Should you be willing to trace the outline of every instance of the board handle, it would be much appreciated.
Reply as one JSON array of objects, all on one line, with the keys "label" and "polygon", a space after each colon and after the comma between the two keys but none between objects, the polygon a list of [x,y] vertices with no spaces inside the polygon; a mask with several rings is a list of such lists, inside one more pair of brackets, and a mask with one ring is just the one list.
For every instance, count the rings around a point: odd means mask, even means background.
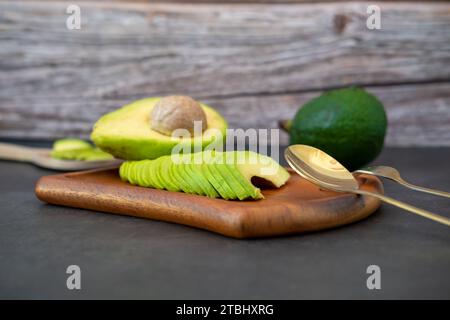
[{"label": "board handle", "polygon": [[9,160],[27,162],[31,161],[36,152],[34,148],[26,147],[24,146],[7,143],[0,143],[0,159],[5,160]]}]

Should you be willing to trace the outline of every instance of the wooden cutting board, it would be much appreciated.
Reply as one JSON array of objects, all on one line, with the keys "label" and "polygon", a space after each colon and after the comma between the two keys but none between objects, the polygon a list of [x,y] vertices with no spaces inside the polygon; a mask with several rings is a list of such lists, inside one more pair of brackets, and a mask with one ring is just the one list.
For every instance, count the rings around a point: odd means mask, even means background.
[{"label": "wooden cutting board", "polygon": [[[315,231],[347,224],[366,218],[380,206],[380,201],[373,197],[324,191],[291,171],[291,177],[285,186],[278,189],[267,189],[262,191],[266,199],[255,201],[229,201],[182,193],[133,186],[122,181],[119,177],[117,168],[104,169],[44,176],[37,182],[35,193],[40,200],[52,204],[152,219],[182,224],[208,230],[228,236],[238,238],[265,237]],[[373,176],[361,175],[358,179],[363,190],[382,193],[383,189],[380,180]]]}]

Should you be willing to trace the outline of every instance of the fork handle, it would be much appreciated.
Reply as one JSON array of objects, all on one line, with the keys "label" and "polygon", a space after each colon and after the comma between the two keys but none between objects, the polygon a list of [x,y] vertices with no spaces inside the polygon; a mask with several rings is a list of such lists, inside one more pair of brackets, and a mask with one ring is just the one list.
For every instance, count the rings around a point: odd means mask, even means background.
[{"label": "fork handle", "polygon": [[448,192],[432,189],[419,186],[409,183],[402,179],[397,179],[396,181],[402,185],[413,190],[419,191],[435,195],[450,198],[450,193]]},{"label": "fork handle", "polygon": [[355,193],[363,195],[367,195],[376,197],[385,202],[403,209],[432,220],[441,223],[445,225],[450,226],[450,219],[436,214],[423,209],[421,209],[403,202],[397,200],[380,194],[370,192],[363,190],[354,190]]}]

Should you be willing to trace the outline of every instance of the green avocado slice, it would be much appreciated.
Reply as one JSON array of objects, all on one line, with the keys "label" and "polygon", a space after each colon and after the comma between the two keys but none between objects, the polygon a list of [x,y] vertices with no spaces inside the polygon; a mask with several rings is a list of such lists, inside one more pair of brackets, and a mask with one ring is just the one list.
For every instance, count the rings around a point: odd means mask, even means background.
[{"label": "green avocado slice", "polygon": [[229,164],[222,163],[220,164],[215,164],[215,167],[217,171],[221,176],[223,180],[226,183],[236,196],[235,199],[243,200],[247,198],[248,198],[248,194],[238,180],[233,176],[232,171]]},{"label": "green avocado slice", "polygon": [[120,165],[119,170],[119,175],[122,181],[128,181],[128,175],[127,171],[129,166],[129,162],[124,162]]},{"label": "green avocado slice", "polygon": [[88,142],[83,140],[77,139],[61,139],[54,142],[53,147],[51,154],[52,158],[64,160],[94,161],[110,160],[113,159],[113,156],[97,148],[95,148]]},{"label": "green avocado slice", "polygon": [[181,163],[174,163],[173,170],[178,172],[180,178],[184,180],[189,187],[188,189],[188,193],[194,194],[205,195],[202,189],[197,183],[192,174],[188,169],[187,163],[188,165],[189,161],[190,154],[186,155],[182,155],[180,159]]},{"label": "green avocado slice", "polygon": [[163,189],[166,187],[165,186],[159,177],[158,173],[160,169],[159,170],[161,160],[161,156],[160,158],[150,161],[149,170],[148,168],[148,173],[151,174],[151,178],[155,186],[155,188],[159,189]]},{"label": "green avocado slice", "polygon": [[154,182],[153,182],[151,173],[147,170],[150,166],[151,161],[149,160],[145,160],[141,162],[141,166],[136,169],[141,172],[140,177],[144,187],[150,187],[154,188]]},{"label": "green avocado slice", "polygon": [[166,156],[163,156],[161,160],[159,170],[158,172],[160,180],[162,181],[164,185],[167,190],[176,192],[181,190],[179,186],[173,181],[172,176],[170,170],[171,162],[170,155]]},{"label": "green avocado slice", "polygon": [[145,170],[145,169],[147,165],[146,161],[142,162],[140,162],[136,163],[135,168],[136,172],[136,176],[138,184],[138,185],[146,187],[149,186],[147,176]]},{"label": "green avocado slice", "polygon": [[218,168],[221,166],[214,163],[212,163],[208,165],[208,169],[209,169],[211,173],[217,181],[219,185],[223,188],[224,191],[227,196],[227,199],[236,199],[240,198],[238,196],[224,178],[220,171],[223,170]]},{"label": "green avocado slice", "polygon": [[198,180],[197,180],[202,187],[206,195],[211,198],[215,198],[219,197],[219,195],[213,186],[208,180],[203,173],[202,169],[201,164],[192,163],[189,166],[191,170],[194,175]]},{"label": "green avocado slice", "polygon": [[213,151],[207,151],[202,153],[202,159],[203,160],[202,167],[202,171],[205,177],[210,183],[221,197],[225,199],[236,199],[237,197],[236,195],[228,185],[223,179],[221,174],[216,170],[215,163],[220,160],[221,153],[217,153]]},{"label": "green avocado slice", "polygon": [[250,181],[246,180],[239,170],[237,165],[243,160],[245,164],[246,157],[245,159],[245,152],[228,152],[224,153],[225,160],[227,164],[227,169],[230,175],[234,178],[234,182],[240,185],[240,188],[236,188],[242,192],[241,197],[245,198],[243,199],[250,198],[257,199],[261,198],[260,190],[253,185]]},{"label": "green avocado slice", "polygon": [[128,178],[131,184],[136,185],[138,184],[138,177],[137,179],[138,170],[136,170],[137,163],[138,162],[134,161],[129,164],[129,176]]},{"label": "green avocado slice", "polygon": [[259,177],[269,182],[275,187],[280,187],[288,181],[290,174],[274,160],[269,157],[250,152],[231,152],[228,154],[214,153],[217,157],[210,159],[202,157],[202,163],[195,163],[192,154],[183,155],[180,162],[175,162],[171,156],[161,157],[155,160],[130,161],[122,164],[119,171],[121,179],[129,182],[134,185],[164,189],[202,195],[214,198],[219,196],[225,199],[237,199],[242,200],[250,198],[255,199],[260,199],[264,198],[259,188],[253,185],[252,178]]},{"label": "green avocado slice", "polygon": [[188,181],[192,187],[193,187],[196,194],[202,195],[206,195],[206,194],[203,188],[195,176],[190,166],[190,164],[185,164],[181,166],[182,170],[184,170],[188,177],[189,177]]},{"label": "green avocado slice", "polygon": [[175,164],[170,158],[170,169],[173,179],[174,182],[180,186],[181,191],[185,192],[186,193],[193,193],[192,189],[188,182],[185,180],[184,176],[182,177],[178,169],[176,169],[177,164]]},{"label": "green avocado slice", "polygon": [[[188,160],[185,163],[185,168],[188,173],[194,179],[196,184],[202,189],[204,195],[209,197],[214,198],[219,196],[214,188],[206,178],[203,173],[200,166],[203,161],[201,153],[195,153],[183,156]],[[196,156],[200,156],[199,158]]]},{"label": "green avocado slice", "polygon": [[210,183],[214,188],[219,195],[224,199],[231,199],[225,188],[223,186],[215,176],[210,169],[210,164],[202,163],[201,165],[201,169],[204,176]]}]

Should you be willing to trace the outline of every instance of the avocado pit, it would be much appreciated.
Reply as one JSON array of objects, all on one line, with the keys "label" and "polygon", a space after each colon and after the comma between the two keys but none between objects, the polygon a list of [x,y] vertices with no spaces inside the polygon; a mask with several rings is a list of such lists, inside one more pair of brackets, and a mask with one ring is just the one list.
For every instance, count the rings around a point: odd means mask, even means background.
[{"label": "avocado pit", "polygon": [[196,121],[201,121],[202,125],[202,133],[207,127],[207,122],[205,113],[199,102],[188,96],[168,96],[160,99],[155,105],[151,113],[151,129],[168,136],[172,135],[173,131],[177,129],[185,129],[189,131],[191,135],[195,135],[194,125]]}]

